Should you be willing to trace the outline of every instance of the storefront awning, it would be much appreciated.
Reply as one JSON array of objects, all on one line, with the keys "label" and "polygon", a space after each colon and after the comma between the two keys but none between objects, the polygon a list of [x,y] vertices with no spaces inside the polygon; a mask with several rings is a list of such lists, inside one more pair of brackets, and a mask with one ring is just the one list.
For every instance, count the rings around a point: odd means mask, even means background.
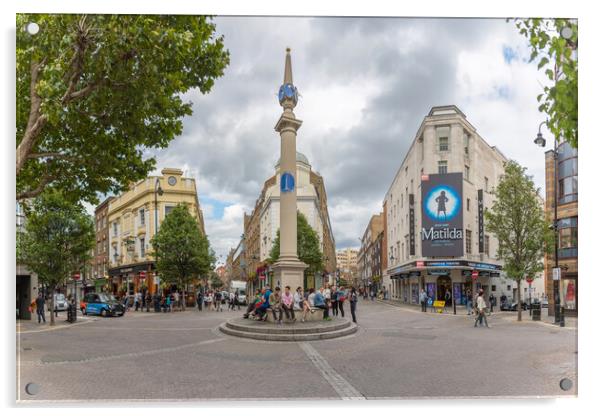
[{"label": "storefront awning", "polygon": [[492,275],[499,275],[499,273],[502,269],[502,265],[478,262],[473,262],[465,260],[426,260],[424,261],[415,261],[387,270],[392,279],[393,276],[412,275],[412,272],[432,271],[436,273],[443,270],[463,270],[470,271],[475,270],[479,271],[479,275],[485,277],[489,276],[483,272],[488,272]]},{"label": "storefront awning", "polygon": [[131,274],[136,274],[142,271],[148,271],[150,267],[150,269],[155,271],[155,266],[154,262],[146,262],[142,263],[139,263],[127,265],[109,269],[109,276],[112,277]]}]

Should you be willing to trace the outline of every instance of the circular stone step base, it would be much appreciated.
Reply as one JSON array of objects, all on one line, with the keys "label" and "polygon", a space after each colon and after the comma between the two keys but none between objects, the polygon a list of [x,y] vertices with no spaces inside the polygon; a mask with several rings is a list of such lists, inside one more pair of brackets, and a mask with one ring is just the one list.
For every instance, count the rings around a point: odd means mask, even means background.
[{"label": "circular stone step base", "polygon": [[236,318],[220,324],[219,329],[222,333],[233,336],[258,340],[271,341],[280,341],[297,342],[321,340],[341,337],[353,334],[358,331],[357,325],[347,320],[339,319],[333,321],[311,322],[280,325],[276,325],[272,323],[252,321],[241,318]]}]

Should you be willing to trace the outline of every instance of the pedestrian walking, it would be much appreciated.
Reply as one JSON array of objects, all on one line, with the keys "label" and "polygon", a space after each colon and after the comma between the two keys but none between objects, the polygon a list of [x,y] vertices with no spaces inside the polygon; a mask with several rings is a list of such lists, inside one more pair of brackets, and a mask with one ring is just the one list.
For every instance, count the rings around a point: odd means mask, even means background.
[{"label": "pedestrian walking", "polygon": [[43,323],[46,323],[45,318],[45,299],[41,291],[35,301],[36,311],[38,322],[39,325],[43,320]]},{"label": "pedestrian walking", "polygon": [[204,303],[203,295],[201,291],[199,291],[197,295],[197,300],[196,298],[197,306],[199,311],[202,311],[203,301]]},{"label": "pedestrian walking", "polygon": [[148,293],[147,291],[145,299],[146,308],[146,312],[149,312],[150,305],[152,301],[152,297],[149,291]]},{"label": "pedestrian walking", "polygon": [[489,327],[487,322],[486,313],[487,306],[484,298],[484,294],[482,289],[481,289],[476,300],[477,315],[475,318],[475,322],[474,327],[477,327],[477,322],[481,327],[484,321],[486,327]]},{"label": "pedestrian walking", "polygon": [[450,306],[451,304],[451,293],[449,289],[447,289],[444,296],[445,302],[445,307]]},{"label": "pedestrian walking", "polygon": [[342,286],[336,290],[336,301],[338,305],[338,309],[340,312],[342,317],[344,318],[344,310],[343,306],[346,299],[346,293],[345,288]]},{"label": "pedestrian walking", "polygon": [[495,298],[493,294],[490,294],[489,299],[489,314],[491,317],[491,313],[492,314],[495,301]]},{"label": "pedestrian walking", "polygon": [[356,315],[356,310],[358,298],[355,287],[352,287],[351,290],[349,300],[350,304],[350,308],[352,317],[352,321],[357,324]]},{"label": "pedestrian walking", "polygon": [[[328,297],[332,311],[333,316],[338,316],[338,309],[337,288],[334,284],[328,292],[329,299]],[[326,294],[325,297],[326,299]]]},{"label": "pedestrian walking", "polygon": [[471,315],[472,311],[472,303],[473,305],[472,298],[472,294],[470,289],[469,288],[466,292],[466,303],[467,315]]},{"label": "pedestrian walking", "polygon": [[421,310],[422,312],[426,312],[427,310],[427,303],[428,297],[424,289],[421,289],[421,291],[419,297],[419,301],[421,305]]},{"label": "pedestrian walking", "polygon": [[214,299],[215,309],[216,313],[217,311],[221,312],[222,310],[222,295],[220,291],[216,291],[214,295]]},{"label": "pedestrian walking", "polygon": [[170,313],[172,310],[172,294],[168,294],[166,298],[166,308]]},{"label": "pedestrian walking", "polygon": [[235,299],[236,297],[234,293],[232,292],[230,292],[229,295],[229,305],[228,310],[234,310],[235,304]]}]

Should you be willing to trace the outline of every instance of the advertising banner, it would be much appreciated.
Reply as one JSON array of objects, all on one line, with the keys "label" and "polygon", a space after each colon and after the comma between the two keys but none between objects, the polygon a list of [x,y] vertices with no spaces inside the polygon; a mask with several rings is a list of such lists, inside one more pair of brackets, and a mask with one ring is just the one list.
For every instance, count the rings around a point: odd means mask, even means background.
[{"label": "advertising banner", "polygon": [[483,215],[484,211],[483,202],[483,190],[479,188],[478,193],[478,239],[479,253],[484,253],[484,220]]},{"label": "advertising banner", "polygon": [[410,221],[409,228],[409,232],[410,254],[411,256],[415,255],[415,217],[414,194],[409,194],[409,223]]},{"label": "advertising banner", "polygon": [[422,245],[422,255],[426,257],[444,257],[448,256],[461,257],[464,251],[463,208],[463,182],[462,173],[451,173],[447,174],[441,174],[423,175],[422,186],[422,229],[421,233]]}]

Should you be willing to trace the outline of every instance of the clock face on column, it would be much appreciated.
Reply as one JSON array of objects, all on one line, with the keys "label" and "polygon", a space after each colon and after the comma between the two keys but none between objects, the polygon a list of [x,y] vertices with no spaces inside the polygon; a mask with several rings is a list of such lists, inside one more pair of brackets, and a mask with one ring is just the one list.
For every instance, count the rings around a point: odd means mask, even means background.
[{"label": "clock face on column", "polygon": [[297,88],[292,84],[288,83],[281,86],[278,93],[279,101],[282,104],[285,99],[290,99],[292,100],[294,104],[296,104],[298,100],[298,93]]},{"label": "clock face on column", "polygon": [[174,186],[176,184],[177,180],[174,176],[170,176],[168,179],[168,183],[169,185]]}]

